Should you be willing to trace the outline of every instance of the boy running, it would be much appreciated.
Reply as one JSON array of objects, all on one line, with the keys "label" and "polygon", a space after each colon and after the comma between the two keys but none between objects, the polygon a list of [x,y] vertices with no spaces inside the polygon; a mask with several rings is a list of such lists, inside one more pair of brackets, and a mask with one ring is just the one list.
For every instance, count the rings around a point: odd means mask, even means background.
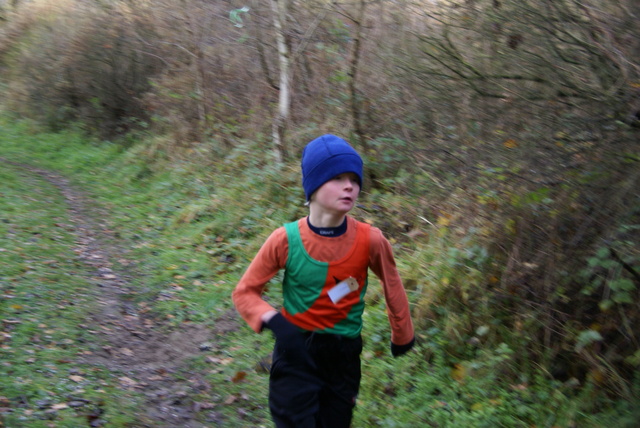
[{"label": "boy running", "polygon": [[[343,139],[327,134],[312,141],[305,147],[302,157],[302,182],[309,209],[309,215],[275,230],[264,243],[233,292],[233,301],[239,313],[254,331],[261,332],[265,327],[273,331],[275,341],[269,385],[269,404],[273,420],[278,428],[349,428],[361,379],[360,356],[362,349],[361,329],[368,270],[372,270],[382,283],[391,329],[391,352],[393,356],[403,355],[413,347],[415,340],[407,296],[396,268],[391,246],[379,229],[354,219],[347,215],[354,206],[362,185],[363,163],[359,154]],[[261,297],[266,285],[283,268],[283,307],[278,311]]]}]

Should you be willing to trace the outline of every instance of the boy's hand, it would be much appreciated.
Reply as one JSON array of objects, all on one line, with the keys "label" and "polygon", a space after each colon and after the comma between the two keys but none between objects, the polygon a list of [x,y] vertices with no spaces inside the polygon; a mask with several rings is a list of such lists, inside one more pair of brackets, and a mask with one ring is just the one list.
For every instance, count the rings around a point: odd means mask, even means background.
[{"label": "boy's hand", "polygon": [[303,361],[308,359],[308,355],[305,341],[305,337],[298,328],[286,319],[281,313],[277,313],[266,323],[266,327],[273,331],[279,348],[287,355]]},{"label": "boy's hand", "polygon": [[402,355],[406,353],[411,349],[412,349],[415,343],[415,336],[410,342],[404,345],[397,345],[393,343],[391,343],[391,352],[394,358]]}]

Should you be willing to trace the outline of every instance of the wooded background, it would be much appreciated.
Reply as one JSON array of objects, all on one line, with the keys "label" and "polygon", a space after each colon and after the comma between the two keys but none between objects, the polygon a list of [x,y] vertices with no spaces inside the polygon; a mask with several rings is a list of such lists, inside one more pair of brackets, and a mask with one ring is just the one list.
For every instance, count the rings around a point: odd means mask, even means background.
[{"label": "wooded background", "polygon": [[[247,156],[257,160],[253,165],[297,165],[301,148],[317,135],[329,132],[344,136],[364,154],[368,174],[364,191],[369,197],[369,214],[398,244],[416,251],[414,276],[406,278],[406,287],[425,296],[414,306],[419,326],[425,327],[437,320],[452,331],[451,353],[470,341],[506,343],[518,351],[519,369],[532,362],[559,379],[591,379],[616,396],[630,396],[630,379],[640,364],[640,248],[640,150],[640,2],[633,0],[356,0],[348,1],[60,0],[0,1],[0,92],[6,109],[19,116],[32,118],[57,131],[71,126],[128,148],[146,141],[150,161],[179,159],[213,165],[224,160],[245,169]],[[439,238],[458,243],[443,256],[447,269],[433,265],[433,258],[419,251]],[[430,225],[440,231],[439,236],[423,232]],[[379,199],[396,203],[375,205]]]}]

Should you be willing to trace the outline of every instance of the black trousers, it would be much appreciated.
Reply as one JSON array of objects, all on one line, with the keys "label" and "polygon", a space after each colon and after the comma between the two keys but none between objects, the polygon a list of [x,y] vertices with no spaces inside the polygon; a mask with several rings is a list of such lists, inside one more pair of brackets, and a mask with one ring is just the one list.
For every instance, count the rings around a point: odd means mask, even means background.
[{"label": "black trousers", "polygon": [[269,386],[269,404],[272,416],[277,428],[349,428],[358,393],[361,376],[360,356],[362,349],[362,337],[352,338],[329,334],[311,333],[300,333],[306,336],[307,354],[292,356],[280,351],[276,340],[274,349]]}]

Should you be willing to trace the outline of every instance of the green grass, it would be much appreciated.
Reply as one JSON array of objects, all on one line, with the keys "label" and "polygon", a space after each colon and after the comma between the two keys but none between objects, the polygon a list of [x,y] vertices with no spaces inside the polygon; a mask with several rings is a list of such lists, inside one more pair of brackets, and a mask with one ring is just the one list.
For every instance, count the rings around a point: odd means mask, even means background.
[{"label": "green grass", "polygon": [[[74,253],[74,237],[68,230],[69,221],[61,195],[52,185],[34,175],[26,174],[20,169],[2,165],[0,173],[0,256],[3,261],[0,265],[0,319],[2,323],[0,341],[0,393],[11,405],[12,412],[4,414],[4,423],[10,427],[49,427],[52,420],[59,426],[87,426],[87,418],[103,413],[115,415],[111,422],[122,427],[132,419],[135,396],[123,396],[114,386],[111,375],[95,367],[78,364],[76,360],[80,354],[87,351],[96,340],[91,331],[81,327],[94,307],[91,290],[95,286],[87,282],[87,271]],[[73,407],[66,403],[75,402],[83,406]]]},{"label": "green grass", "polygon": [[[41,133],[26,122],[12,122],[0,118],[0,157],[58,171],[91,192],[97,203],[109,211],[108,224],[131,250],[127,257],[135,260],[138,272],[130,298],[136,303],[146,305],[154,315],[171,323],[201,323],[214,327],[234,317],[229,294],[270,230],[305,213],[300,200],[297,164],[278,169],[251,162],[246,155],[206,166],[192,158],[170,165],[153,142],[141,142],[127,152],[110,143],[90,142],[71,132],[61,134]],[[490,343],[476,347],[466,344],[470,305],[483,303],[473,292],[473,285],[483,280],[483,255],[473,242],[461,243],[442,233],[414,248],[397,246],[398,267],[409,284],[410,303],[420,312],[417,350],[395,360],[389,353],[389,328],[379,285],[373,280],[365,317],[362,387],[353,425],[359,427],[397,427],[420,426],[447,427],[561,427],[634,426],[640,406],[631,401],[610,402],[596,386],[573,387],[550,379],[544,372],[521,368],[522,357],[506,344]],[[134,408],[140,397],[117,390],[111,376],[93,367],[68,366],[78,353],[87,350],[94,337],[79,326],[93,308],[85,271],[73,255],[73,237],[63,225],[69,221],[59,194],[48,183],[15,167],[0,167],[0,256],[7,261],[0,269],[3,298],[1,305],[3,325],[1,394],[18,410],[4,416],[8,426],[47,426],[47,417],[58,426],[77,426],[87,418],[86,411],[64,408],[53,415],[38,407],[38,402],[64,403],[79,393],[111,417],[109,426],[125,426],[135,420]],[[229,426],[270,426],[266,404],[268,375],[255,369],[261,358],[268,356],[273,342],[269,334],[256,335],[241,323],[239,328],[215,338],[215,347],[194,359],[189,369],[200,372],[214,388],[195,397]],[[447,307],[435,308],[429,303],[455,282],[464,282],[470,295]],[[403,204],[392,195],[376,193],[362,203]],[[74,382],[71,369],[86,381]],[[279,299],[274,284],[272,298]]]}]

